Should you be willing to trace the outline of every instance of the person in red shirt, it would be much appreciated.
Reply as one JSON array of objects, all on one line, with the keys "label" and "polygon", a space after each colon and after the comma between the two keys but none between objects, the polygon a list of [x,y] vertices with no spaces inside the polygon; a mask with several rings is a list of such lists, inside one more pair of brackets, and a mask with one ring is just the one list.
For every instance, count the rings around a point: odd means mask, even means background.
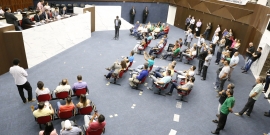
[{"label": "person in red shirt", "polygon": [[75,106],[74,105],[72,101],[72,98],[71,97],[67,97],[66,100],[66,104],[65,105],[61,105],[61,104],[58,100],[57,104],[59,112],[62,112],[69,111],[73,110]]},{"label": "person in red shirt", "polygon": [[[95,113],[93,116],[89,115],[86,115],[84,116],[85,126],[87,128],[87,132],[90,134],[91,131],[96,131],[100,129],[103,129],[103,131],[105,130],[105,126],[106,124],[104,115],[100,114],[100,116],[96,110]],[[94,120],[95,119],[97,120]]]},{"label": "person in red shirt", "polygon": [[168,23],[165,28],[164,28],[162,32],[161,32],[157,35],[157,39],[161,36],[169,33],[169,28],[170,30],[169,25]]}]

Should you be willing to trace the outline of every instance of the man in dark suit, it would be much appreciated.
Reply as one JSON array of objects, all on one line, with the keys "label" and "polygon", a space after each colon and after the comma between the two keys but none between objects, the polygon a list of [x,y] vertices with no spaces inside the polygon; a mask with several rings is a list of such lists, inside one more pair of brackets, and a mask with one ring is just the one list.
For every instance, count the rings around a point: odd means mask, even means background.
[{"label": "man in dark suit", "polygon": [[36,15],[34,16],[34,20],[37,22],[39,22],[43,20],[44,20],[44,16],[42,15],[42,11],[37,11]]},{"label": "man in dark suit", "polygon": [[147,5],[143,11],[143,24],[145,24],[149,13],[149,12]]},{"label": "man in dark suit", "polygon": [[115,21],[114,19],[115,31],[115,35],[114,39],[119,39],[119,30],[121,25],[121,21],[117,15]]},{"label": "man in dark suit", "polygon": [[11,10],[8,6],[5,10],[4,17],[5,15],[6,21],[8,24],[13,24],[14,25],[16,30],[19,31],[23,29],[19,26],[18,19],[19,18],[15,17],[11,12],[10,14]]},{"label": "man in dark suit", "polygon": [[25,29],[32,27],[30,26],[36,24],[30,20],[30,18],[29,14],[27,14],[23,17],[22,22],[22,28]]},{"label": "man in dark suit", "polygon": [[130,23],[133,24],[134,24],[134,20],[136,12],[135,7],[134,9],[134,5],[130,11]]},{"label": "man in dark suit", "polygon": [[67,14],[67,10],[66,6],[64,6],[60,13],[60,15],[66,15]]}]

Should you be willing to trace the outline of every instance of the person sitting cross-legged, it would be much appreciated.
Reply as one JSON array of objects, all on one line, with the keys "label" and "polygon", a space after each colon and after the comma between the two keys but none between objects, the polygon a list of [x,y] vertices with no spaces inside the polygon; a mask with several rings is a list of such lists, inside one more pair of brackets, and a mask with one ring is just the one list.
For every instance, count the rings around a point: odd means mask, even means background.
[{"label": "person sitting cross-legged", "polygon": [[147,75],[148,77],[148,63],[145,63],[142,71],[138,74],[133,74],[131,78],[129,78],[129,82],[131,83],[129,83],[131,87],[135,87],[135,85],[139,83],[141,80],[142,82],[142,79],[146,77]]},{"label": "person sitting cross-legged", "polygon": [[74,109],[75,107],[72,101],[72,99],[70,96],[66,98],[66,104],[65,105],[61,105],[60,101],[57,102],[57,108],[58,112],[61,112],[59,113],[63,112],[70,111]]},{"label": "person sitting cross-legged", "polygon": [[100,129],[104,129],[103,130],[104,133],[106,123],[105,120],[105,119],[104,115],[100,114],[99,115],[97,109],[94,114],[95,115],[90,116],[92,115],[85,115],[84,118],[84,123],[86,124],[84,124],[87,130],[86,133],[87,131],[89,135],[91,131],[95,131]]},{"label": "person sitting cross-legged", "polygon": [[194,76],[196,68],[196,66],[191,66],[190,69],[183,71],[178,71],[176,72],[177,74],[175,79],[177,82],[178,78],[184,79],[189,78],[192,76]]},{"label": "person sitting cross-legged", "polygon": [[[194,84],[195,79],[196,78],[192,76],[188,79],[187,78],[185,80],[186,83],[182,86],[177,84],[177,82],[173,82],[169,92],[165,94],[169,95],[172,95],[172,93],[175,87],[178,91],[186,91],[186,92],[192,89]],[[190,81],[186,81],[188,80],[189,80]]]},{"label": "person sitting cross-legged", "polygon": [[151,48],[149,52],[149,55],[152,55],[152,53],[157,52],[159,52],[162,47],[163,49],[164,44],[162,43],[164,43],[164,39],[163,38],[159,41],[161,42],[158,42],[156,46]]},{"label": "person sitting cross-legged", "polygon": [[180,58],[180,62],[182,62],[183,56],[190,57],[190,58],[197,55],[195,54],[197,53],[196,50],[197,46],[193,46],[191,49],[187,50],[186,51],[186,52],[181,53]]},{"label": "person sitting cross-legged", "polygon": [[118,61],[114,62],[114,64],[109,68],[107,68],[105,69],[111,71],[106,75],[104,75],[107,80],[109,80],[113,73],[115,77],[116,76],[120,73],[121,70],[125,70],[127,67],[126,61],[124,60],[122,60],[120,64]]},{"label": "person sitting cross-legged", "polygon": [[79,75],[77,77],[78,82],[75,82],[72,88],[73,92],[76,93],[74,92],[78,89],[84,89],[85,88],[88,93],[88,90],[87,83],[83,81],[82,82],[82,77],[83,76]]},{"label": "person sitting cross-legged", "polygon": [[[148,68],[152,67],[154,65],[154,61],[155,57],[153,56],[151,56],[145,52],[144,53],[144,58],[148,64]],[[133,69],[131,69],[132,73],[130,74],[138,73],[142,71],[144,65],[139,65],[137,68]]]},{"label": "person sitting cross-legged", "polygon": [[168,66],[161,67],[157,67],[155,70],[155,71],[160,72],[166,72],[164,71],[168,70],[168,68],[172,65],[175,67],[177,63],[176,61],[172,61],[172,62],[168,64]]},{"label": "person sitting cross-legged", "polygon": [[167,70],[166,72],[166,76],[165,76],[162,78],[157,78],[153,75],[149,76],[152,78],[153,82],[151,87],[148,87],[146,88],[151,90],[152,89],[154,84],[159,85],[163,85],[163,86],[170,82],[171,80],[171,70]]},{"label": "person sitting cross-legged", "polygon": [[169,56],[174,57],[172,56],[177,56],[178,55],[180,51],[180,47],[179,44],[176,44],[174,47],[174,49],[173,47],[171,52],[168,52],[168,51],[164,54],[163,54],[162,58],[165,59]]},{"label": "person sitting cross-legged", "polygon": [[[162,78],[162,77],[166,76],[167,72],[166,74],[166,71],[162,72],[161,70],[160,72],[160,68],[155,69],[157,70],[151,72],[151,74],[158,78]],[[175,65],[171,64],[169,64],[169,67],[168,65],[167,70],[170,70],[171,74],[172,77],[174,73],[174,71]]]}]

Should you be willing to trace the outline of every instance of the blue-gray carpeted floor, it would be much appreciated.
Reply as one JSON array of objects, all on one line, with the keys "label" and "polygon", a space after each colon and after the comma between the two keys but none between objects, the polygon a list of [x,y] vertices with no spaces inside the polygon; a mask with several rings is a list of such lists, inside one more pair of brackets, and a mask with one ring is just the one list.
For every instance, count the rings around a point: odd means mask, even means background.
[{"label": "blue-gray carpeted floor", "polygon": [[[83,75],[83,80],[87,82],[91,93],[87,96],[95,103],[99,112],[105,115],[107,124],[105,134],[110,135],[168,135],[171,129],[177,130],[177,135],[207,135],[216,128],[216,124],[211,121],[216,118],[218,99],[213,88],[213,83],[215,79],[217,66],[214,63],[215,57],[211,62],[208,72],[207,81],[201,81],[200,77],[196,76],[195,85],[192,92],[187,98],[190,102],[182,104],[182,108],[176,108],[176,103],[177,93],[174,91],[173,95],[164,97],[152,93],[154,91],[147,90],[145,86],[141,86],[144,90],[141,96],[138,91],[131,89],[128,84],[129,72],[124,74],[123,78],[118,81],[122,86],[112,85],[106,85],[108,81],[102,76],[108,72],[104,69],[123,56],[128,55],[131,50],[137,42],[133,37],[129,36],[128,31],[120,31],[120,40],[116,41],[112,39],[114,31],[106,31],[102,32],[93,32],[91,38],[83,42],[32,68],[27,70],[29,75],[28,79],[33,88],[34,95],[37,81],[43,81],[47,87],[51,90],[55,89],[59,81],[63,78],[67,78],[72,85],[75,81],[78,74]],[[0,135],[34,135],[39,133],[39,127],[34,120],[30,107],[33,103],[23,104],[20,98],[12,77],[8,72],[0,77],[0,87],[1,91],[0,96],[1,101],[0,124]],[[270,127],[269,118],[263,116],[263,112],[269,110],[269,103],[261,96],[255,106],[250,118],[246,117],[238,117],[232,114],[229,114],[226,126],[220,134],[233,135],[260,135],[264,132],[268,132]],[[234,71],[232,77],[232,81],[236,86],[234,95],[236,99],[235,107],[233,108],[234,112],[240,111],[244,106],[247,100],[248,95],[255,80],[251,73],[247,74],[242,74],[240,68],[243,63],[243,59],[241,56],[241,61]],[[179,37],[183,38],[184,33],[181,29],[171,26],[168,43],[174,43]],[[135,55],[135,62],[132,67],[135,67],[144,63],[143,55]],[[160,66],[168,65],[169,61],[156,59],[154,64]],[[190,65],[186,65],[182,63],[178,62],[176,69],[181,70],[189,69]],[[52,122],[59,133],[61,120],[57,120]],[[83,116],[76,116],[75,118],[79,125],[83,125]],[[174,114],[180,115],[180,122],[174,122],[173,120]],[[49,101],[54,107],[56,106],[56,101]],[[154,40],[150,46],[153,46],[159,40]],[[73,98],[74,103],[78,102],[78,98]],[[197,60],[191,62],[197,66]],[[136,103],[135,109],[130,108]],[[149,77],[146,82],[150,83]],[[114,117],[110,118],[111,114]]]}]

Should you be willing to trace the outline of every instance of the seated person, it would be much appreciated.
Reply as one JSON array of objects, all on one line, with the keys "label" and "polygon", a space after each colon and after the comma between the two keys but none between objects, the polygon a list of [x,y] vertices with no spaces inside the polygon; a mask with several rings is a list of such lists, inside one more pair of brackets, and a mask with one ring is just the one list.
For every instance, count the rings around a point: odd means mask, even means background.
[{"label": "seated person", "polygon": [[[144,53],[144,60],[145,58],[147,65],[148,63],[148,69],[149,69],[154,65],[154,61],[155,57],[153,56],[151,56],[145,52]],[[134,72],[130,73],[133,74],[141,72],[141,70],[142,70],[144,65],[140,65],[134,69],[132,69],[130,70]]]},{"label": "seated person", "polygon": [[34,17],[35,22],[40,22],[44,21],[44,16],[42,15],[42,11],[37,11]]},{"label": "seated person", "polygon": [[129,78],[129,82],[131,83],[129,83],[131,87],[137,86],[135,85],[138,84],[141,80],[142,82],[142,79],[148,76],[148,63],[147,63],[145,64],[144,65],[143,70],[138,74],[133,74],[131,78]]},{"label": "seated person", "polygon": [[172,62],[167,65],[169,66],[159,67],[158,67],[154,70],[158,72],[163,72],[168,70],[168,68],[172,65],[175,67],[177,63],[175,62],[177,61],[172,61]]},{"label": "seated person", "polygon": [[63,16],[68,14],[68,12],[66,6],[64,6],[60,13],[60,15],[62,15]]},{"label": "seated person", "polygon": [[151,87],[148,87],[146,88],[151,90],[152,89],[154,84],[159,85],[165,86],[165,85],[171,81],[171,70],[167,70],[166,72],[166,76],[165,76],[162,78],[156,78],[155,76],[151,75],[150,77],[152,78],[153,82]]},{"label": "seated person", "polygon": [[[130,64],[131,61],[133,64],[134,58],[134,53],[133,49],[130,53],[130,56],[128,57],[123,57],[123,58],[126,62],[126,63]],[[129,66],[128,64],[127,66]]]},{"label": "seated person", "polygon": [[160,72],[160,69],[158,68],[154,71],[151,72],[151,74],[155,76],[157,78],[161,78],[165,76],[166,76],[166,72],[168,70],[172,71],[171,72],[171,76],[173,76],[174,72],[174,70],[175,66],[173,64],[169,64],[168,68],[167,69],[167,70],[163,72]]},{"label": "seated person", "polygon": [[143,39],[138,45],[137,43],[133,49],[137,54],[138,50],[139,49],[144,49],[144,47],[146,44],[145,39]]},{"label": "seated person", "polygon": [[135,26],[130,29],[130,35],[136,35],[137,33],[138,28],[140,24],[139,25],[139,21],[138,21],[133,25]]},{"label": "seated person", "polygon": [[191,78],[189,77],[194,76],[196,68],[196,66],[191,66],[190,69],[183,71],[178,71],[176,72],[177,74],[175,79],[177,82],[178,78],[184,79],[187,78]]},{"label": "seated person", "polygon": [[167,48],[167,52],[171,52],[173,48],[177,45],[181,46],[180,45],[178,40],[176,40],[175,44],[169,44]]},{"label": "seated person", "polygon": [[35,90],[37,96],[47,94],[51,94],[50,90],[48,88],[44,88],[44,83],[42,81],[38,81],[37,86],[36,92]]},{"label": "seated person", "polygon": [[52,123],[53,122],[49,122],[45,124],[45,129],[40,131],[39,134],[40,135],[58,135],[55,128],[54,127]]},{"label": "seated person", "polygon": [[151,22],[149,21],[147,24],[147,29],[150,29],[152,26]]},{"label": "seated person", "polygon": [[59,8],[57,7],[55,7],[55,9],[52,13],[52,17],[55,18],[59,15]]},{"label": "seated person", "polygon": [[133,35],[138,38],[136,39],[139,40],[139,38],[142,34],[142,32],[143,28],[144,28],[142,24],[140,24],[138,28],[136,33]]},{"label": "seated person", "polygon": [[87,96],[83,94],[80,96],[80,100],[78,104],[76,104],[76,107],[79,108],[83,108],[91,105],[91,101],[85,97]]},{"label": "seated person", "polygon": [[194,84],[195,78],[196,77],[191,76],[188,80],[186,77],[185,81],[186,83],[182,86],[177,84],[179,83],[176,82],[172,83],[172,85],[169,92],[165,94],[169,95],[172,95],[173,89],[175,88],[179,91],[188,91],[192,89]]},{"label": "seated person", "polygon": [[43,14],[42,14],[45,21],[47,21],[51,19],[50,12],[47,8]]},{"label": "seated person", "polygon": [[90,134],[89,132],[94,131],[101,129],[105,130],[104,129],[106,124],[104,115],[100,114],[99,115],[96,109],[94,116],[93,114],[93,116],[89,115],[85,115],[84,118],[84,123],[86,124],[84,124],[87,129],[86,133],[87,131]]},{"label": "seated person", "polygon": [[22,22],[22,24],[21,25],[23,29],[26,29],[32,27],[30,26],[35,24],[35,23],[31,21],[30,16],[31,15],[27,14],[23,17]]},{"label": "seated person", "polygon": [[173,56],[171,57],[176,56],[180,53],[180,48],[179,44],[176,44],[174,48],[172,48],[172,52],[167,52],[164,54],[163,54],[162,58],[165,59],[169,56]]},{"label": "seated person", "polygon": [[163,35],[168,34],[169,30],[169,24],[167,24],[165,28],[163,29],[164,30],[160,32],[156,37],[158,38],[162,36]]},{"label": "seated person", "polygon": [[54,111],[51,105],[52,104],[46,103],[46,106],[44,102],[39,102],[38,104],[38,108],[37,110],[33,110],[33,107],[32,109],[34,117],[37,118],[45,116],[53,115],[54,113]]},{"label": "seated person", "polygon": [[151,48],[149,52],[149,55],[152,55],[153,52],[159,52],[160,49],[163,48],[164,44],[163,45],[164,41],[163,39],[161,40],[160,40],[159,44],[158,42],[156,46]]},{"label": "seated person", "polygon": [[82,77],[83,76],[79,75],[77,77],[78,82],[75,82],[73,85],[72,89],[75,94],[75,91],[78,89],[84,89],[85,88],[88,93],[88,90],[87,83],[83,81],[82,82]]},{"label": "seated person", "polygon": [[153,39],[155,39],[155,36],[159,34],[161,29],[160,30],[160,26],[156,25],[154,30],[152,31]]},{"label": "seated person", "polygon": [[63,92],[65,91],[70,92],[71,88],[72,87],[68,84],[68,80],[66,79],[62,79],[62,80],[59,86],[58,85],[54,91],[54,93],[58,93]]},{"label": "seated person", "polygon": [[71,97],[67,97],[66,100],[66,104],[65,105],[61,105],[60,101],[57,102],[57,109],[59,113],[62,112],[70,111],[74,110],[75,107],[72,101],[72,98]]},{"label": "seated person", "polygon": [[[196,56],[196,52],[198,52],[196,50],[197,46],[193,46],[193,49],[190,50],[186,52],[181,53],[180,56],[180,62],[182,62],[183,56],[185,56],[190,58],[194,56]],[[195,50],[194,51],[194,49],[195,49]]]},{"label": "seated person", "polygon": [[61,125],[62,129],[60,131],[60,135],[80,135],[82,131],[79,127],[75,126],[73,125],[75,125],[73,121],[67,120],[63,121],[62,120]]},{"label": "seated person", "polygon": [[127,64],[125,60],[122,60],[120,64],[118,61],[118,60],[115,62],[114,63],[110,68],[107,68],[105,69],[111,71],[106,75],[104,75],[107,80],[109,80],[110,79],[112,75],[117,76],[120,72],[122,70],[126,70],[127,66]]}]

